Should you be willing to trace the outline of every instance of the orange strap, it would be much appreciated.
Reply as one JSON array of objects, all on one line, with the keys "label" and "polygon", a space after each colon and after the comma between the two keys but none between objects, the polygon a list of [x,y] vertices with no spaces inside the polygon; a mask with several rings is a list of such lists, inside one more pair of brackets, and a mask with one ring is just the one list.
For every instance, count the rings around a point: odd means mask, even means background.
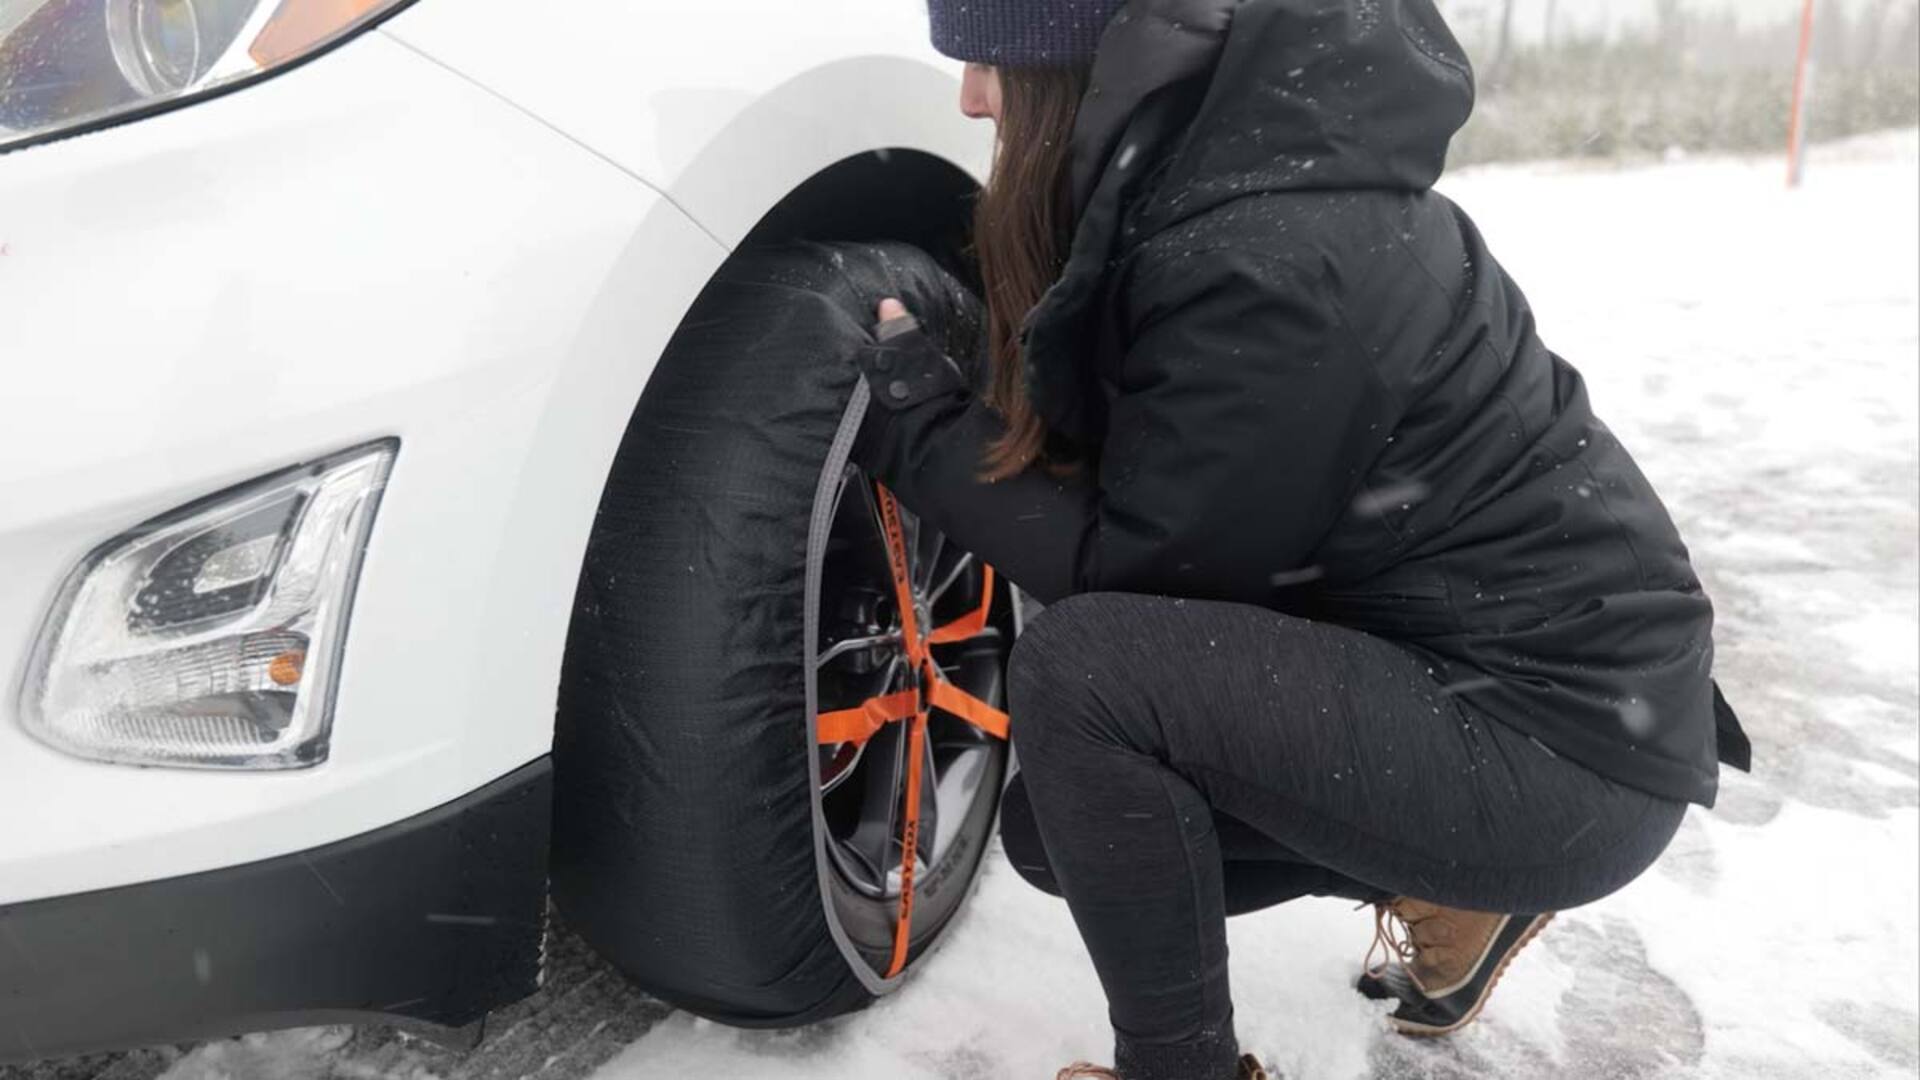
[{"label": "orange strap", "polygon": [[929,705],[952,714],[995,737],[1004,740],[1010,736],[1010,718],[1008,714],[969,694],[942,678],[933,678],[926,683]]},{"label": "orange strap", "polygon": [[983,596],[979,608],[922,636],[912,594],[909,560],[898,504],[891,492],[876,482],[874,486],[901,623],[902,641],[909,667],[918,677],[918,687],[875,697],[853,708],[820,713],[816,719],[818,744],[864,743],[888,723],[909,722],[905,800],[901,840],[901,890],[892,954],[886,977],[892,978],[905,968],[909,953],[925,747],[930,709],[939,708],[1002,740],[1009,737],[1010,721],[1008,715],[947,681],[932,657],[931,646],[968,640],[985,631],[990,615],[994,581],[992,566],[983,567]]},{"label": "orange strap", "polygon": [[819,744],[863,743],[888,723],[901,721],[913,717],[919,709],[918,691],[908,690],[869,699],[857,707],[818,714],[817,723]]},{"label": "orange strap", "polygon": [[[928,713],[916,690],[915,709],[910,724],[907,752],[907,774],[902,832],[900,896],[893,949],[886,978],[897,976],[906,966],[910,946],[915,872],[919,826],[924,747]],[[876,482],[875,487],[902,626],[903,643],[909,662],[922,672],[934,668],[919,630],[910,577],[910,564],[897,502],[889,490]]]},{"label": "orange strap", "polygon": [[886,977],[891,978],[899,974],[906,966],[910,946],[920,814],[923,763],[928,715],[923,709],[911,721],[907,751],[909,757],[901,842],[901,890],[892,955]]},{"label": "orange strap", "polygon": [[[983,632],[990,617],[994,580],[992,566],[985,566],[983,574],[983,599],[979,608],[932,631],[918,650],[908,647],[909,668],[921,673],[926,705],[954,715],[994,737],[1007,740],[1010,730],[1009,715],[947,681],[932,661],[926,646],[965,641]],[[817,742],[822,745],[865,742],[888,723],[910,720],[920,711],[920,691],[908,690],[871,698],[852,708],[819,713],[817,719]]]},{"label": "orange strap", "polygon": [[994,586],[993,568],[989,565],[984,567],[981,605],[974,611],[934,630],[928,639],[930,644],[943,644],[971,639],[984,631],[988,622]]}]

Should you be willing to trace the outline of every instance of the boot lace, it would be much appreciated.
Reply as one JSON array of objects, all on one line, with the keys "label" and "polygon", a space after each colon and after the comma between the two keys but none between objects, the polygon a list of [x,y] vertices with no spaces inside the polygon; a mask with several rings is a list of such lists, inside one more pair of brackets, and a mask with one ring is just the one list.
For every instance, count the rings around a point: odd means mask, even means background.
[{"label": "boot lace", "polygon": [[[1397,963],[1404,969],[1418,960],[1423,943],[1416,936],[1416,927],[1433,916],[1408,919],[1396,900],[1373,903],[1376,917],[1376,934],[1363,961],[1363,969],[1371,976],[1378,977],[1389,963]],[[1376,966],[1373,959],[1377,952],[1382,954],[1382,962]]]}]

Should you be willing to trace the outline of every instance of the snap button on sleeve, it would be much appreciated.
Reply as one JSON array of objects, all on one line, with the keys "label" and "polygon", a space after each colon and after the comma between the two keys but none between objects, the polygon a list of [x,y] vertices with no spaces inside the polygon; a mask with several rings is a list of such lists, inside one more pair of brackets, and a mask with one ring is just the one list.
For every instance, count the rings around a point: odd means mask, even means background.
[{"label": "snap button on sleeve", "polygon": [[931,399],[955,395],[963,396],[971,389],[966,375],[951,358],[919,329],[915,320],[908,316],[885,321],[876,331],[876,342],[861,349],[855,358],[872,389],[874,400],[886,410],[897,411],[911,408]]}]

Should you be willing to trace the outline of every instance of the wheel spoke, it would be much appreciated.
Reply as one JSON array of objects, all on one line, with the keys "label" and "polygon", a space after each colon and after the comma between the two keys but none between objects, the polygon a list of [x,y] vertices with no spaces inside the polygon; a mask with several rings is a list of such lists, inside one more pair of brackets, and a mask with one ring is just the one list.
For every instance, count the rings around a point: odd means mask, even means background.
[{"label": "wheel spoke", "polygon": [[[936,853],[942,849],[936,842],[940,817],[939,791],[941,774],[936,757],[931,731],[923,741],[920,805],[916,850],[913,855],[929,866],[933,864]],[[902,794],[904,800],[905,779],[903,775]]]},{"label": "wheel spoke", "polygon": [[[1005,637],[999,628],[990,625],[981,629],[977,634],[962,640],[943,643],[935,648],[950,648],[963,645],[971,646],[977,643],[994,643]],[[939,664],[941,671],[951,673],[964,661],[959,660],[953,660]]]},{"label": "wheel spoke", "polygon": [[862,650],[887,645],[898,647],[902,639],[898,630],[880,634],[849,638],[836,642],[818,656],[815,666],[823,667],[842,656]]},{"label": "wheel spoke", "polygon": [[[868,742],[854,748],[850,755],[846,753],[844,743],[830,749],[822,747],[831,755],[823,760],[823,764],[843,761],[840,768],[830,775],[822,773],[822,795],[835,791],[859,770],[867,751]],[[889,660],[870,690],[861,700],[882,696],[894,690],[896,680],[903,668],[903,657],[896,652]]]},{"label": "wheel spoke", "polygon": [[974,556],[969,552],[963,552],[937,586],[931,590],[927,603],[930,609],[939,603],[941,599],[973,562]]},{"label": "wheel spoke", "polygon": [[858,861],[862,877],[869,890],[883,890],[889,873],[898,866],[900,795],[905,783],[904,757],[906,742],[904,725],[892,724],[877,732],[869,742],[862,759],[862,804],[857,825],[849,836],[842,842],[848,853]]},{"label": "wheel spoke", "polygon": [[992,748],[984,743],[973,743],[948,756],[946,767],[942,769],[934,792],[936,825],[930,826],[923,821],[923,836],[931,837],[931,850],[934,860],[947,849],[963,825],[974,799],[982,796],[980,789],[993,753]]},{"label": "wheel spoke", "polygon": [[[830,547],[838,563],[842,557],[847,559],[846,570],[857,571],[861,584],[890,593],[892,586],[880,516],[872,487],[857,468],[848,466],[843,478]],[[839,540],[843,546],[835,548],[833,540]]]},{"label": "wheel spoke", "polygon": [[877,697],[887,694],[896,689],[898,680],[905,670],[905,657],[897,653],[890,657],[886,666],[882,671],[868,698]]},{"label": "wheel spoke", "polygon": [[[973,696],[995,708],[1004,708],[1004,690],[1001,663],[1004,652],[998,645],[1001,635],[999,628],[989,627],[979,635],[950,647],[956,650],[949,662],[940,665],[943,674],[955,685],[967,688]],[[964,718],[950,715],[944,711],[935,711],[932,737],[943,747],[994,743],[997,739]]]},{"label": "wheel spoke", "polygon": [[914,568],[919,572],[915,575],[914,586],[917,594],[926,599],[927,606],[931,609],[931,587],[941,558],[947,545],[944,533],[933,530],[931,537],[925,540],[924,546],[932,549],[922,554],[920,550],[921,544],[917,542],[914,550],[917,556],[923,557],[922,565]]}]

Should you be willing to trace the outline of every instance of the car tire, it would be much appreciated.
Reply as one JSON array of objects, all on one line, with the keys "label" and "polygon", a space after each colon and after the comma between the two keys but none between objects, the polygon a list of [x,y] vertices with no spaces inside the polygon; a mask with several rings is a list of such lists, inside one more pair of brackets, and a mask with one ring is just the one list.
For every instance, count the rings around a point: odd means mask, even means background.
[{"label": "car tire", "polygon": [[[896,295],[980,382],[984,316],[979,300],[924,252],[902,245],[793,244],[737,252],[699,297],[658,364],[617,453],[584,560],[562,674],[554,751],[553,897],[571,926],[639,987],[692,1013],[739,1026],[793,1026],[859,1008],[891,989],[940,938],[976,879],[1010,763],[1006,743],[944,712],[928,720],[922,832],[915,844],[908,942],[897,957],[902,799],[908,724],[890,723],[864,742],[819,746],[816,717],[912,681],[888,651],[901,621],[872,579],[889,569],[875,502],[887,497],[846,460],[867,396],[851,357],[868,336],[878,298]],[[935,625],[986,603],[987,621],[973,637],[939,646],[936,662],[971,695],[1003,709],[1004,663],[1018,625],[1011,589],[905,513],[903,537]]]}]

